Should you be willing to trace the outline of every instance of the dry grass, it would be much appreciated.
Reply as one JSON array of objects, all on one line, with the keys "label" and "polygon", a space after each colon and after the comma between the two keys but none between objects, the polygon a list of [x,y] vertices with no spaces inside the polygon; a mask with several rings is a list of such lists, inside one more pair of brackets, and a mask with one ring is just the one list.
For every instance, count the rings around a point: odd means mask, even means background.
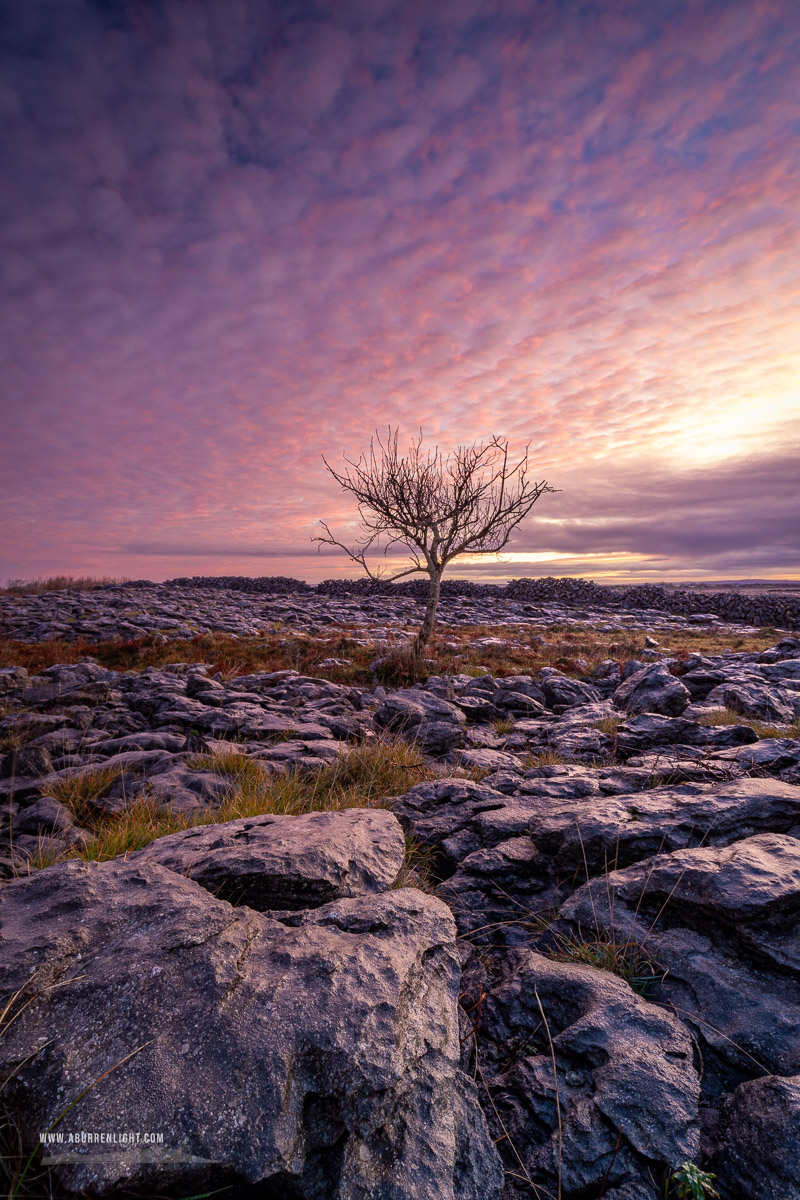
[{"label": "dry grass", "polygon": [[743,725],[751,727],[759,738],[771,739],[784,738],[800,739],[800,720],[795,721],[789,726],[780,726],[757,720],[743,715],[730,708],[721,707],[709,711],[698,718],[698,723],[710,727],[733,725]]},{"label": "dry grass", "polygon": [[274,775],[259,761],[235,754],[199,756],[191,762],[196,769],[213,771],[230,781],[230,787],[222,803],[191,814],[175,814],[146,795],[139,797],[118,814],[104,814],[95,803],[106,793],[118,774],[102,769],[55,786],[49,793],[62,802],[92,835],[88,844],[62,853],[44,852],[31,860],[31,869],[39,869],[67,858],[102,861],[136,850],[160,837],[194,826],[266,814],[297,814],[316,811],[363,807],[386,806],[387,799],[407,791],[414,784],[439,777],[444,770],[427,764],[418,749],[406,743],[385,738],[354,747],[312,775],[294,773]]},{"label": "dry grass", "polygon": [[45,578],[38,578],[34,580],[9,579],[5,587],[0,587],[0,594],[25,595],[41,594],[46,592],[66,590],[92,590],[111,584],[122,584],[130,581],[127,577],[116,578],[108,576],[101,577],[83,576],[58,575]]},{"label": "dry grass", "polygon": [[496,734],[500,736],[512,733],[516,725],[516,721],[513,718],[508,717],[504,718],[499,718],[494,721],[494,730]]},{"label": "dry grass", "polygon": [[[83,640],[24,643],[0,637],[0,667],[20,665],[34,673],[57,663],[69,664],[90,656],[109,669],[141,670],[177,662],[208,663],[228,680],[242,674],[294,669],[304,674],[321,674],[335,682],[368,686],[373,682],[368,665],[377,657],[394,658],[404,644],[399,638],[395,647],[357,644],[365,631],[342,629],[325,638],[304,637],[279,628],[270,628],[260,637],[237,638],[217,633],[165,642],[154,635],[127,642],[118,639],[94,644]],[[586,676],[603,660],[612,659],[621,665],[643,653],[645,633],[641,631],[604,633],[590,626],[570,627],[555,625],[548,628],[545,644],[536,641],[540,631],[523,625],[506,627],[472,626],[449,629],[443,625],[427,650],[433,674],[481,674],[487,667],[494,675],[531,674],[550,665],[574,677]],[[655,631],[678,659],[695,652],[715,654],[727,649],[758,651],[773,645],[781,634],[769,628],[756,634],[726,637],[712,630],[688,629],[673,637],[675,631]],[[497,646],[474,645],[477,639],[500,634],[509,644]],[[331,657],[346,660],[348,666],[318,669],[318,664]]]},{"label": "dry grass", "polygon": [[327,658],[336,657],[347,661],[347,666],[324,669],[324,676],[336,682],[370,684],[369,663],[376,657],[375,647],[358,646],[352,638],[342,634],[323,639],[293,636],[269,629],[262,637],[236,638],[223,634],[206,634],[190,639],[179,639],[167,642],[159,641],[157,636],[149,636],[127,642],[120,640],[92,643],[79,639],[74,642],[56,640],[38,643],[23,643],[6,638],[0,640],[0,667],[20,665],[33,674],[55,664],[71,664],[89,656],[108,669],[141,671],[149,667],[159,668],[172,663],[207,663],[229,681],[239,675],[293,669],[303,674],[319,674],[316,666]]},{"label": "dry grass", "polygon": [[537,754],[531,753],[524,756],[522,760],[524,769],[529,770],[539,767],[557,765],[564,765],[573,762],[579,762],[584,765],[583,760],[570,758],[557,751],[545,751]]},{"label": "dry grass", "polygon": [[102,767],[64,779],[42,788],[42,794],[53,797],[70,810],[79,825],[86,826],[94,819],[98,811],[97,802],[108,794],[111,787],[121,774],[121,767]]}]

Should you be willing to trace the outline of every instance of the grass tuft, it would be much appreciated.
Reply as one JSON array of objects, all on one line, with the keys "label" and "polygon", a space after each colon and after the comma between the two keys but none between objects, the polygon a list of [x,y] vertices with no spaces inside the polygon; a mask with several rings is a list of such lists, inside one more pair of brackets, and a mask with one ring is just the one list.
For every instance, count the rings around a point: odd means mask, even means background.
[{"label": "grass tuft", "polygon": [[89,826],[96,818],[98,801],[105,797],[122,773],[121,767],[101,767],[43,787],[42,794],[54,798],[68,808],[80,826]]},{"label": "grass tuft", "polygon": [[699,723],[705,726],[710,727],[733,725],[743,725],[751,727],[759,738],[767,739],[786,738],[800,738],[800,720],[795,721],[789,726],[780,726],[757,720],[743,715],[730,708],[721,707],[708,711],[697,718]]},{"label": "grass tuft", "polygon": [[641,945],[635,942],[617,942],[604,936],[593,939],[585,939],[581,936],[567,937],[558,934],[558,945],[549,952],[550,957],[557,961],[583,964],[611,972],[624,980],[638,994],[647,995],[655,985],[665,978],[666,973]]}]

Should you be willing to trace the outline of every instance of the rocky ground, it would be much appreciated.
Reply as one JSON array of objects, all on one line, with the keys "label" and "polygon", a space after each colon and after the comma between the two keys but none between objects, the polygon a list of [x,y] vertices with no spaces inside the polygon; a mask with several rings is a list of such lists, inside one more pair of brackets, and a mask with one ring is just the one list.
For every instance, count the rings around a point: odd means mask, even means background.
[{"label": "rocky ground", "polygon": [[[675,656],[663,639],[695,625],[741,635],[716,615],[509,598],[494,591],[446,595],[441,616],[450,628],[490,625],[501,644],[507,625],[545,631],[556,621],[639,632],[642,649],[636,660],[600,662],[584,674],[544,667],[531,674],[452,673],[406,688],[356,686],[287,670],[222,678],[205,664],[173,662],[139,671],[114,671],[89,658],[31,673],[19,666],[0,669],[2,844],[0,959],[0,1072],[25,1151],[95,1080],[99,1080],[57,1124],[55,1185],[70,1195],[181,1195],[225,1185],[241,1196],[434,1200],[559,1195],[565,1200],[660,1200],[696,1171],[712,1171],[722,1198],[800,1199],[800,638],[780,629],[769,649]],[[272,626],[313,636],[337,627],[374,647],[395,640],[419,620],[419,595],[248,592],[215,586],[138,585],[0,599],[4,634],[22,642],[186,637],[213,630],[248,638]],[[397,741],[415,746],[430,768],[427,780],[383,798],[387,807],[250,816],[220,824],[189,825],[231,791],[220,765],[234,758],[271,779],[298,779],[305,787],[360,746]],[[98,818],[114,819],[142,804],[175,817],[176,831],[106,862],[63,857],[91,845]],[[68,1142],[78,1131],[161,1133],[164,1142],[137,1146]]]}]

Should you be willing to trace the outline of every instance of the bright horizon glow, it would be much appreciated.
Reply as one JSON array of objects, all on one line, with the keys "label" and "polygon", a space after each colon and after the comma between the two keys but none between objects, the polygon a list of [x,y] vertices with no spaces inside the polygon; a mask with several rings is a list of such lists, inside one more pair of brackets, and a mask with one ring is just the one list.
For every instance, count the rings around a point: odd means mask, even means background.
[{"label": "bright horizon glow", "polygon": [[164,0],[160,3],[28,0],[8,7],[0,50],[5,153],[0,285],[4,457],[0,580],[63,573],[165,578],[188,574],[288,574],[316,580],[356,569],[310,547],[320,518],[346,541],[355,535],[355,514],[320,462],[367,449],[371,431],[397,425],[406,443],[420,429],[444,450],[496,434],[533,447],[533,476],[554,485],[511,539],[507,561],[465,564],[469,577],[555,573],[651,578],[800,578],[800,137],[800,29],[796,0],[641,0],[433,1],[419,7],[391,0],[266,5],[256,0]]}]

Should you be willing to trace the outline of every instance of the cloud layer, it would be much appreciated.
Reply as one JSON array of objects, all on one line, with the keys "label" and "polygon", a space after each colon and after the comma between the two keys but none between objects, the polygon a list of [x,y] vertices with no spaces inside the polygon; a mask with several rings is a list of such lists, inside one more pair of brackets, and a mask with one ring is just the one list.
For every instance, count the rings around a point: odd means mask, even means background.
[{"label": "cloud layer", "polygon": [[1,2],[0,112],[5,132],[2,230],[5,533],[0,576],[69,570],[162,577],[191,571],[331,575],[344,564],[307,554],[317,517],[347,526],[353,512],[323,470],[319,455],[362,449],[374,428],[393,424],[450,445],[500,433],[534,448],[538,475],[563,490],[542,500],[514,540],[511,564],[464,564],[471,574],[800,575],[797,509],[800,223],[800,26],[793,0],[498,0],[435,0],[429,5],[352,0],[329,4],[248,0]]}]

